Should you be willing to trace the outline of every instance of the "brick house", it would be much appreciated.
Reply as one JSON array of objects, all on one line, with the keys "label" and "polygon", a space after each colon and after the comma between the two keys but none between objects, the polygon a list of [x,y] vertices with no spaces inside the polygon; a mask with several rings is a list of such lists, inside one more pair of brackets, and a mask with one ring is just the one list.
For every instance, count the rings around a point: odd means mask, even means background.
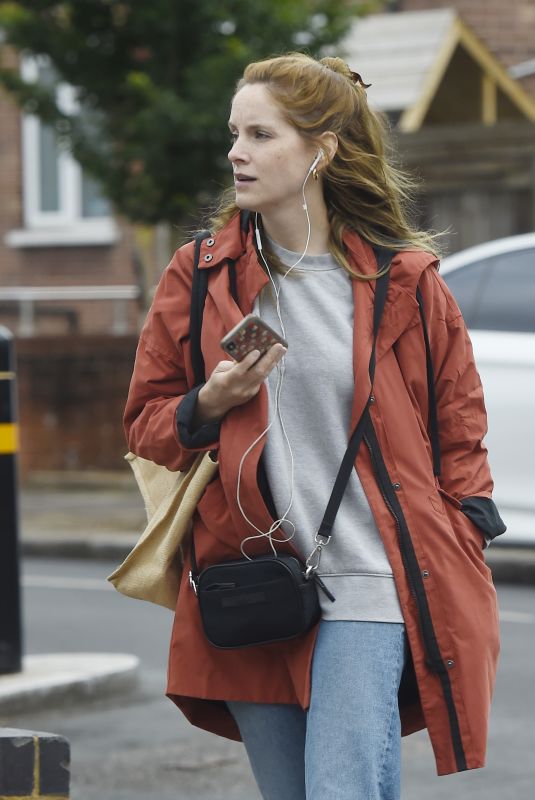
[{"label": "brick house", "polygon": [[[139,291],[133,269],[131,228],[114,215],[95,182],[88,177],[69,154],[59,151],[52,130],[32,115],[22,114],[10,97],[0,91],[0,167],[2,178],[0,195],[0,321],[20,336],[111,333],[134,333],[137,329]],[[41,59],[25,60],[20,66],[28,80],[46,77],[46,65]],[[73,100],[70,86],[57,86],[58,100],[66,107]],[[16,65],[18,58],[12,52],[10,61]]]},{"label": "brick house", "polygon": [[[51,129],[29,114],[23,114],[9,96],[0,92],[0,323],[14,333],[18,365],[18,384],[22,473],[54,469],[101,469],[121,467],[125,447],[121,419],[141,316],[140,299],[142,293],[133,255],[133,228],[114,214],[97,186],[67,153],[58,151]],[[38,76],[47,79],[47,64],[43,59],[21,60],[13,51],[3,47],[3,62],[20,68],[29,80]],[[66,107],[74,101],[71,87],[58,84],[58,101]]]}]

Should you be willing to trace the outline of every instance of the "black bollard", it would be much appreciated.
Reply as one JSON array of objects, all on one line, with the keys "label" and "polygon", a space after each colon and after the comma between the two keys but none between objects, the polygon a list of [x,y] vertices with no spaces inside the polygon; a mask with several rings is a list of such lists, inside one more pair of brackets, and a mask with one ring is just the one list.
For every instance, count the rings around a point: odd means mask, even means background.
[{"label": "black bollard", "polygon": [[20,672],[22,668],[22,648],[18,525],[18,488],[17,463],[18,441],[15,358],[15,350],[13,336],[7,328],[0,326],[0,674]]}]

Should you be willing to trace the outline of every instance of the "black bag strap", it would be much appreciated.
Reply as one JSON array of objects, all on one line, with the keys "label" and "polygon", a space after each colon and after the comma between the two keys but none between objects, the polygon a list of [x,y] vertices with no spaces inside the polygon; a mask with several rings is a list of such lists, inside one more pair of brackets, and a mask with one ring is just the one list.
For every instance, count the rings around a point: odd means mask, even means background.
[{"label": "black bag strap", "polygon": [[[195,245],[190,310],[190,336],[191,356],[194,375],[194,387],[205,382],[205,365],[201,347],[201,338],[203,315],[208,285],[208,270],[199,268],[201,246],[203,241],[211,235],[210,231],[205,230],[197,233],[194,238]],[[237,282],[235,266],[233,260],[227,260],[229,275],[229,283],[231,294],[238,305]]]},{"label": "black bag strap", "polygon": [[418,303],[422,326],[426,352],[426,364],[428,395],[428,428],[432,451],[434,476],[440,476],[441,472],[441,460],[440,445],[438,427],[438,421],[434,371],[423,303],[423,298],[419,287],[417,287],[416,294],[416,298]]},{"label": "black bag strap", "polygon": [[[354,430],[343,458],[321,523],[315,538],[317,546],[307,561],[307,569],[314,571],[314,554],[330,541],[336,516],[352,472],[369,416],[369,407],[373,400],[373,387],[376,363],[376,343],[387,296],[390,274],[390,268],[376,280],[373,316],[373,338],[369,366],[371,389],[365,408]],[[193,357],[195,370],[195,358],[202,362],[202,374],[199,382],[204,382],[204,362],[200,348],[200,332],[202,324],[202,317],[207,287],[206,271],[198,269],[201,242],[209,234],[202,232],[196,236],[194,275],[192,290],[192,306],[190,331]],[[426,365],[429,400],[429,419],[430,435],[433,452],[433,463],[435,474],[440,474],[440,455],[433,367],[421,293],[417,288],[417,296],[422,322],[426,352]],[[379,272],[385,270],[395,252],[388,248],[377,246],[374,248]],[[195,580],[198,572],[192,536],[192,546],[191,559],[192,575]],[[231,291],[235,286],[235,274],[233,262],[228,262]],[[238,301],[234,290],[233,291],[234,300]]]},{"label": "black bag strap", "polygon": [[[369,368],[370,380],[372,387],[365,410],[351,438],[338,473],[325,514],[316,536],[327,540],[331,538],[333,525],[355,462],[359,447],[364,434],[365,420],[373,393],[373,384],[375,369],[375,346],[380,322],[386,299],[390,270],[377,280],[374,305],[373,342]],[[426,355],[426,367],[429,413],[428,426],[433,458],[433,472],[438,477],[441,471],[441,462],[434,372],[421,292],[418,286],[416,293],[422,324]],[[376,246],[374,250],[380,272],[388,263],[395,252],[386,248]]]},{"label": "black bag strap", "polygon": [[194,260],[190,306],[190,338],[191,356],[194,374],[194,385],[197,386],[205,381],[205,365],[201,347],[201,335],[203,314],[207,291],[208,276],[207,271],[199,269],[201,243],[209,236],[210,231],[199,231],[195,236]]},{"label": "black bag strap", "polygon": [[[373,339],[369,367],[371,389],[365,409],[352,435],[338,472],[332,492],[322,521],[316,535],[316,542],[321,546],[325,544],[330,540],[336,516],[352,472],[356,458],[364,432],[366,414],[373,397],[373,386],[376,362],[376,343],[382,316],[386,300],[390,275],[390,269],[376,280],[373,319]],[[393,254],[388,248],[376,247],[375,252],[380,272],[387,266]],[[327,542],[318,541],[318,537],[327,540]]]}]

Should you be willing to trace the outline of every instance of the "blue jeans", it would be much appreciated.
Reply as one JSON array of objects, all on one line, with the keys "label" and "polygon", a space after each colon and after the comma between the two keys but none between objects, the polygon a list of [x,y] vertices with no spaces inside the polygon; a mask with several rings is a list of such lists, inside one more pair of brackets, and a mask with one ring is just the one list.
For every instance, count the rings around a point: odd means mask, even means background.
[{"label": "blue jeans", "polygon": [[306,712],[297,705],[228,702],[228,706],[239,727],[257,784],[264,800],[400,800],[401,735],[397,696],[405,659],[405,629],[403,624],[353,621],[321,621],[313,658],[310,708]]}]

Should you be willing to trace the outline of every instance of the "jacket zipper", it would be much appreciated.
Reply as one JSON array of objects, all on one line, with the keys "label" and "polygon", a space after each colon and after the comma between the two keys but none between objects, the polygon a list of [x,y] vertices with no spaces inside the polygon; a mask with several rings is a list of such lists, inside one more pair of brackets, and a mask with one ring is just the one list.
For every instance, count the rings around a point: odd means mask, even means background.
[{"label": "jacket zipper", "polygon": [[[363,438],[369,452],[376,481],[386,506],[394,519],[402,558],[410,591],[416,605],[422,638],[428,667],[439,676],[448,713],[453,749],[458,770],[462,771],[467,769],[466,761],[455,704],[453,698],[450,678],[445,664],[440,653],[417,559],[412,547],[409,531],[401,509],[399,513],[403,519],[403,526],[391,500],[385,482],[385,475],[388,477],[388,472],[381,453],[371,418],[367,408],[367,427],[370,434],[364,433]],[[393,490],[388,478],[388,489]],[[382,470],[379,464],[380,459]]]},{"label": "jacket zipper", "polygon": [[410,592],[414,600],[419,613],[419,606],[413,581],[408,570],[405,551],[402,540],[402,535],[400,523],[398,517],[393,508],[384,490],[383,485],[379,478],[375,455],[367,435],[363,437],[369,452],[376,481],[381,493],[384,502],[395,522],[397,535],[400,545],[400,549],[407,577]]},{"label": "jacket zipper", "polygon": [[370,454],[373,470],[376,478],[376,482],[379,488],[384,501],[395,522],[399,544],[410,592],[415,602],[418,613],[419,622],[426,653],[426,661],[428,668],[434,671],[438,671],[431,655],[426,627],[423,622],[421,610],[421,602],[419,602],[413,579],[408,562],[405,544],[403,538],[400,521],[386,493],[378,471],[377,462],[375,454],[368,437],[364,436],[363,438]]}]

